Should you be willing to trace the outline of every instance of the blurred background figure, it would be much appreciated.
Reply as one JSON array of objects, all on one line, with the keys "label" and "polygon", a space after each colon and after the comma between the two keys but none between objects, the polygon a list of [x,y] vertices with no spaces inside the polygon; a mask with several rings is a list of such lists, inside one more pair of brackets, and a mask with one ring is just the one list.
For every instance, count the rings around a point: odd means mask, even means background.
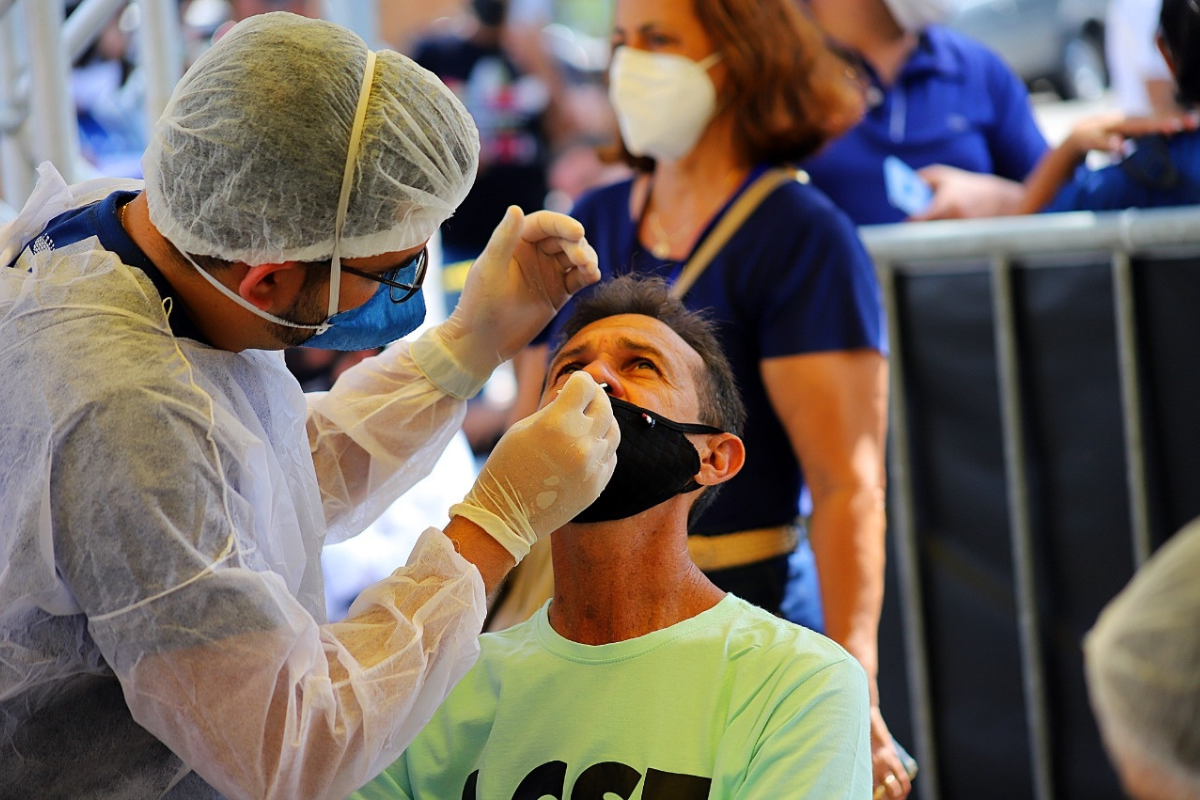
[{"label": "blurred background figure", "polygon": [[1161,0],[1108,0],[1105,23],[1105,49],[1113,103],[1117,110],[1131,116],[1143,116],[1167,114],[1178,110],[1175,100],[1175,85],[1170,71],[1155,43]]},{"label": "blurred background figure", "polygon": [[[998,55],[965,35],[939,24],[950,14],[950,0],[808,0],[809,9],[826,34],[858,60],[869,108],[861,123],[802,164],[814,182],[860,225],[898,222],[911,219],[987,216],[1013,209],[1020,196],[1019,181],[1023,180],[1047,147],[1033,115],[1026,87]],[[922,203],[897,202],[896,186],[888,184],[885,160],[897,158],[904,171],[919,170],[932,191]]]},{"label": "blurred background figure", "polygon": [[1123,591],[1107,605],[1085,642],[1087,680],[1091,701],[1107,747],[1127,792],[1137,800],[1200,800],[1200,580],[1200,520],[1189,524],[1147,562]]},{"label": "blurred background figure", "polygon": [[[494,227],[509,205],[519,205],[526,213],[543,208],[548,189],[547,177],[554,116],[563,114],[562,102],[552,102],[561,88],[561,79],[549,69],[536,74],[509,54],[505,37],[507,0],[469,0],[468,13],[444,22],[437,33],[417,41],[411,57],[443,80],[463,102],[474,119],[480,134],[480,165],[478,177],[462,206],[442,227],[442,244],[449,272],[460,262],[470,263],[484,248]],[[546,63],[546,58],[538,58],[538,65]]]},{"label": "blurred background figure", "polygon": [[[140,9],[136,3],[130,3],[114,12],[97,38],[72,67],[70,81],[79,127],[81,149],[84,157],[100,174],[109,177],[141,178],[142,174],[140,160],[146,145],[146,128],[143,109],[145,87],[143,78],[137,71],[136,35],[140,21]],[[80,2],[73,0],[64,9],[69,16]]]},{"label": "blurred background figure", "polygon": [[[442,79],[468,108],[479,130],[481,151],[478,177],[467,198],[440,230],[445,261],[443,275],[447,305],[454,306],[470,264],[485,246],[497,221],[510,204],[529,212],[544,208],[566,211],[575,197],[598,180],[603,170],[593,151],[599,132],[608,129],[611,120],[604,97],[590,90],[598,74],[596,66],[572,51],[583,49],[580,37],[550,22],[553,9],[529,0],[467,0],[459,14],[439,20],[411,45],[412,58]],[[463,427],[474,454],[484,457],[506,428],[516,388],[511,368],[502,368],[471,404]]]}]

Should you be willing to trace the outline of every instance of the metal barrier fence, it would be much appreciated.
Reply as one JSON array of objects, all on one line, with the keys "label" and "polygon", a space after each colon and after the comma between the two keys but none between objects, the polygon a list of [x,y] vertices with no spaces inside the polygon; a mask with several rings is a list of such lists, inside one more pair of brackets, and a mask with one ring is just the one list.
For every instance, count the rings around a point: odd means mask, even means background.
[{"label": "metal barrier fence", "polygon": [[[1031,305],[1028,291],[1019,299],[1013,280],[1034,271],[1065,267],[1086,270],[1107,261],[1115,342],[1099,346],[1115,349],[1128,521],[1128,552],[1111,556],[1117,561],[1129,556],[1128,573],[1147,558],[1152,549],[1150,485],[1148,481],[1143,328],[1137,310],[1146,305],[1138,295],[1138,270],[1152,271],[1158,261],[1184,267],[1188,282],[1200,285],[1200,207],[1185,209],[1049,215],[1039,217],[885,226],[861,229],[862,236],[877,266],[889,321],[891,357],[890,526],[915,753],[922,768],[914,787],[923,800],[963,796],[1032,797],[1038,800],[1074,796],[1104,796],[1073,790],[1068,766],[1056,763],[1056,754],[1078,761],[1078,739],[1094,739],[1094,732],[1081,734],[1055,714],[1065,706],[1047,683],[1046,569],[1039,569],[1035,553],[1046,548],[1032,520],[1074,511],[1044,512],[1046,491],[1036,504],[1031,498],[1031,475],[1039,472],[1030,455],[1030,399],[1023,382],[1031,372],[1020,319],[1022,304]],[[937,700],[927,620],[939,612],[925,587],[931,537],[921,529],[922,503],[918,488],[922,478],[915,454],[930,428],[914,431],[914,373],[929,365],[913,365],[905,326],[939,314],[951,317],[939,330],[955,337],[956,310],[946,315],[946,295],[932,303],[904,290],[905,281],[951,276],[976,281],[986,275],[990,297],[991,332],[1003,466],[993,478],[1004,485],[1024,720],[1027,766],[995,764],[995,779],[1008,770],[1013,780],[965,794],[961,777],[953,788],[944,785],[948,770],[939,757],[960,739]],[[1181,503],[1193,513],[1200,513],[1200,485]],[[1196,364],[1185,359],[1173,367],[1193,374]],[[999,757],[1012,748],[994,742],[990,746]],[[1115,798],[1120,796],[1110,774],[1105,780]],[[936,405],[940,400],[924,396],[916,404]],[[986,317],[988,309],[977,304],[974,309]],[[987,775],[977,775],[981,785],[990,783]],[[1049,593],[1069,591],[1052,585]],[[1076,698],[1081,689],[1067,685]]]}]

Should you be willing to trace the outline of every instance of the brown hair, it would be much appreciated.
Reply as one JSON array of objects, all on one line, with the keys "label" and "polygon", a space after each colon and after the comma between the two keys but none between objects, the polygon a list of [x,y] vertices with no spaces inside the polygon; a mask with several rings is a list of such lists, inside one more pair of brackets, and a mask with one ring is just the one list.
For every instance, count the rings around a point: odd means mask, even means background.
[{"label": "brown hair", "polygon": [[[863,114],[864,102],[856,69],[828,46],[821,31],[795,0],[691,0],[695,15],[713,43],[713,50],[722,54],[728,80],[718,105],[734,119],[734,145],[750,163],[778,164],[799,162],[857,123]],[[621,143],[614,155],[636,169],[652,171],[654,159],[632,156]]]}]

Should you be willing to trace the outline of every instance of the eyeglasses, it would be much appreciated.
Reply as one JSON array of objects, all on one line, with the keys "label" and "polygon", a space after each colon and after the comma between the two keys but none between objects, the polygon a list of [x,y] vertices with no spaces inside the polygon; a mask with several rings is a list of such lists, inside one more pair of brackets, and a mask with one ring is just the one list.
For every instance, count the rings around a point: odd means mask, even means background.
[{"label": "eyeglasses", "polygon": [[419,291],[426,274],[428,259],[427,247],[403,263],[380,274],[367,272],[350,267],[343,263],[340,267],[342,271],[383,284],[388,287],[390,300],[394,303],[402,303],[409,299]]}]

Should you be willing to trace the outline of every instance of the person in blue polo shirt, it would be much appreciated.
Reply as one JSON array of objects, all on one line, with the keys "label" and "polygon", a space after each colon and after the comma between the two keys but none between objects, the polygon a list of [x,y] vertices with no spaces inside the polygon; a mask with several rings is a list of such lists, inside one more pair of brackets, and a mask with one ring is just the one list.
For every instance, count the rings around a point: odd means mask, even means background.
[{"label": "person in blue polo shirt", "polygon": [[[913,219],[990,216],[1013,212],[1022,195],[1020,184],[1048,147],[1031,113],[1026,88],[999,57],[979,43],[938,24],[948,7],[942,0],[809,0],[810,12],[828,36],[860,58],[869,107],[863,121],[802,164],[814,182],[859,225],[893,223]],[[891,203],[885,182],[884,162],[890,155],[917,171],[932,190],[927,207],[902,209]]]}]

